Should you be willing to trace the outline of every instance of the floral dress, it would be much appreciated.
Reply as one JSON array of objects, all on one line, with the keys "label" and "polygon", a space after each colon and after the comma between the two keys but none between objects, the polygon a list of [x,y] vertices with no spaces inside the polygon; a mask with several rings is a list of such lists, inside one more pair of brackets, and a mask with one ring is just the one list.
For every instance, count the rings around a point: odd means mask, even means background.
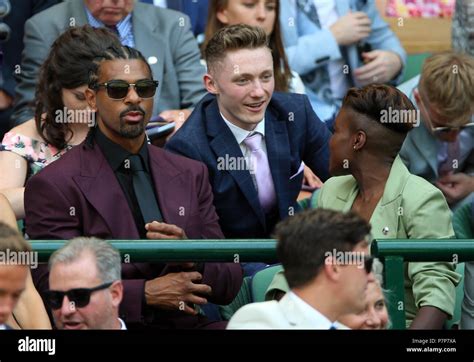
[{"label": "floral dress", "polygon": [[4,136],[2,143],[0,145],[0,151],[8,151],[13,152],[24,158],[28,164],[28,168],[27,179],[31,176],[35,174],[49,164],[60,158],[65,153],[73,146],[68,145],[65,149],[58,151],[57,148],[43,141],[36,140],[26,136],[12,132],[8,132]]}]

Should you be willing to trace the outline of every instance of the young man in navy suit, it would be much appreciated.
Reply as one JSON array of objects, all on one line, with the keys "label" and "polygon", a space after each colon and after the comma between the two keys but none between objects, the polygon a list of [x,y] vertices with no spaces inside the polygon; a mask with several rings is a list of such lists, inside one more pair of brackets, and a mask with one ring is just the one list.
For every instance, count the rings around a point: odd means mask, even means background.
[{"label": "young man in navy suit", "polygon": [[209,170],[215,205],[221,228],[227,238],[266,238],[270,236],[276,223],[297,211],[297,197],[302,185],[304,163],[324,181],[328,176],[328,142],[331,134],[314,112],[305,95],[274,93],[273,59],[263,29],[242,25],[237,25],[224,28],[215,34],[205,50],[208,71],[203,80],[209,94],[202,99],[184,126],[171,138],[166,147],[171,151],[205,163]]}]

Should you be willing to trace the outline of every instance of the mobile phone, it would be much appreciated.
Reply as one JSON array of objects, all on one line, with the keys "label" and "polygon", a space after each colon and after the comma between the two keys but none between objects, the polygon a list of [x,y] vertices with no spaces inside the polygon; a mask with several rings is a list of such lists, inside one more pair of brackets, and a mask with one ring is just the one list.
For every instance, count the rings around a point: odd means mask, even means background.
[{"label": "mobile phone", "polygon": [[162,126],[167,124],[170,122],[168,122],[163,118],[159,116],[155,116],[151,118],[146,127],[147,130],[153,128],[154,128],[157,126]]},{"label": "mobile phone", "polygon": [[367,60],[364,59],[362,55],[362,53],[366,53],[372,51],[372,46],[368,43],[360,41],[360,42],[357,43],[357,50],[359,58],[360,61],[365,64],[367,63]]},{"label": "mobile phone", "polygon": [[175,128],[175,122],[164,122],[166,123],[160,125],[156,125],[149,127],[147,126],[146,132],[150,141],[154,141],[155,140],[166,136],[172,133]]}]

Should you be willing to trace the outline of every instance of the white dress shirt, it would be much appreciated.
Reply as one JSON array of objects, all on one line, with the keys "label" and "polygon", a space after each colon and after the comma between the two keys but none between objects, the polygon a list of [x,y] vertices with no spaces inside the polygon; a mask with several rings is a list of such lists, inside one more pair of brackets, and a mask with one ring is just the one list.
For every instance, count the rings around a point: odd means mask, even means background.
[{"label": "white dress shirt", "polygon": [[154,0],[153,2],[155,6],[164,7],[162,8],[167,8],[167,0]]},{"label": "white dress shirt", "polygon": [[333,324],[330,320],[313,307],[311,306],[293,292],[289,290],[288,294],[293,303],[298,306],[299,310],[304,311],[304,316],[308,323],[314,325],[318,329],[330,329]]},{"label": "white dress shirt", "polygon": [[121,319],[119,317],[119,321],[121,326],[120,330],[127,330],[127,328],[125,322]]},{"label": "white dress shirt", "polygon": [[262,141],[262,149],[267,156],[267,152],[265,136],[265,119],[258,123],[256,127],[253,131],[249,131],[241,128],[235,125],[226,119],[222,113],[220,113],[222,118],[230,129],[240,147],[242,153],[245,157],[250,155],[251,151],[243,142],[250,134],[259,133],[263,136]]},{"label": "white dress shirt", "polygon": [[[253,169],[253,165],[250,164],[251,156],[251,150],[247,147],[243,141],[250,135],[256,133],[260,133],[262,136],[262,150],[268,158],[265,135],[265,118],[260,122],[257,125],[253,131],[249,131],[241,128],[235,125],[226,119],[220,111],[221,116],[231,131],[239,146],[245,159],[248,171]],[[250,172],[256,190],[258,190],[255,174],[252,172]]]}]

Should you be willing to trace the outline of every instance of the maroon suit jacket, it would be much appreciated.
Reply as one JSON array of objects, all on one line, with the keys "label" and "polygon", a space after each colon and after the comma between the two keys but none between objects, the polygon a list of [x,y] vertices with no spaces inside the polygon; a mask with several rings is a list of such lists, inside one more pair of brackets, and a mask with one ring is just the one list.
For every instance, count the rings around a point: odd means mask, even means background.
[{"label": "maroon suit jacket", "polygon": [[[25,218],[26,232],[31,239],[69,239],[79,236],[93,236],[105,239],[140,239],[139,234],[126,199],[113,171],[97,144],[88,145],[84,142],[69,151],[57,161],[46,167],[27,182],[25,190]],[[223,238],[213,203],[213,197],[206,166],[199,162],[170,153],[154,146],[148,145],[150,168],[164,221],[181,227],[190,239],[211,238]],[[201,318],[187,315],[180,311],[164,311],[146,306],[144,295],[144,282],[171,272],[180,271],[175,267],[170,267],[165,264],[139,263],[123,263],[122,268],[122,276],[124,284],[124,296],[119,313],[128,325],[138,324],[161,327],[192,328],[201,326],[207,322]],[[202,283],[210,285],[214,294],[207,299],[212,303],[221,304],[229,304],[239,291],[242,279],[242,271],[239,264],[229,263],[206,263],[204,266]],[[39,292],[48,288],[48,272],[44,269],[33,273]]]}]

